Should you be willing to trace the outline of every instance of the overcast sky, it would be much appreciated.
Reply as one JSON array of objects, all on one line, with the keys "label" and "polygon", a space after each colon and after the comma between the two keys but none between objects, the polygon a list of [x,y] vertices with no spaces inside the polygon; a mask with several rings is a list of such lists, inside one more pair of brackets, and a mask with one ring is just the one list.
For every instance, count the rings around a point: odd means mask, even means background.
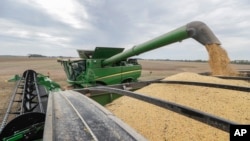
[{"label": "overcast sky", "polygon": [[[222,45],[227,51],[232,60],[239,59],[250,60],[250,0],[244,0],[174,0],[143,0],[139,1],[131,0],[0,0],[0,55],[16,55],[39,54],[50,56],[77,56],[76,49],[84,49],[91,50],[98,46],[123,47],[127,49],[170,31],[186,24],[192,21],[201,21],[207,24],[216,35],[222,43]],[[142,54],[136,57],[148,59],[202,59],[207,60],[208,56],[205,47],[193,39],[189,39],[176,43]]]}]

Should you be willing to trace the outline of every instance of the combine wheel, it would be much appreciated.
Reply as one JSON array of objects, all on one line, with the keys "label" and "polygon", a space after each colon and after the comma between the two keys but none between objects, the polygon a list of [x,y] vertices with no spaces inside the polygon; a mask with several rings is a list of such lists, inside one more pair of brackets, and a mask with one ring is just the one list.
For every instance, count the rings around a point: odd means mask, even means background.
[{"label": "combine wheel", "polygon": [[106,84],[104,82],[98,81],[95,83],[95,86],[106,86]]},{"label": "combine wheel", "polygon": [[127,79],[126,79],[121,82],[123,83],[129,83],[133,82],[133,79],[131,78]]}]

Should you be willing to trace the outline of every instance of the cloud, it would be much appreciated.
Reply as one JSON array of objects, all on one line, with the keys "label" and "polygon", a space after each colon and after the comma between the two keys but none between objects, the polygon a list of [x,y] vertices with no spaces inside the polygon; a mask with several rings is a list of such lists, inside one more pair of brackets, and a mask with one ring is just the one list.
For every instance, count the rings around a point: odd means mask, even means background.
[{"label": "cloud", "polygon": [[52,0],[54,1],[48,0],[24,0],[20,2],[22,2],[25,4],[26,4],[31,7],[34,7],[41,10],[42,11],[46,12],[50,17],[54,19],[69,25],[73,27],[74,28],[88,28],[88,26],[89,26],[87,21],[88,19],[88,15],[86,11],[84,6],[79,4],[79,2],[75,0],[64,0],[63,2],[60,0]]},{"label": "cloud", "polygon": [[[147,0],[142,2],[131,0],[122,1],[112,0],[66,0],[62,1],[56,0],[24,0],[20,1],[8,0],[2,0],[0,3],[0,39],[1,49],[0,54],[7,54],[10,47],[17,50],[16,54],[29,54],[19,48],[25,48],[35,52],[42,52],[46,54],[63,54],[76,55],[76,49],[94,49],[95,46],[109,46],[130,48],[135,45],[139,44],[182,26],[192,21],[200,20],[207,24],[221,41],[223,46],[229,53],[232,59],[250,59],[246,53],[250,51],[248,38],[250,33],[246,30],[250,28],[250,2],[246,0],[237,1],[231,0],[226,1],[218,0],[205,1],[187,0],[172,1],[152,0]],[[182,59],[207,59],[207,53],[203,46],[191,39],[180,42],[140,55],[139,57],[165,59],[163,58]]]}]

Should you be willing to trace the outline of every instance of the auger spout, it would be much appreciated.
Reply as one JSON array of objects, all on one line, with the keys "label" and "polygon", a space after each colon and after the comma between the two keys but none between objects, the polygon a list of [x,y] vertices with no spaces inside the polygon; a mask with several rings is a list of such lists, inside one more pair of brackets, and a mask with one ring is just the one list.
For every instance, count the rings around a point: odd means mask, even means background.
[{"label": "auger spout", "polygon": [[189,37],[191,37],[197,41],[204,45],[211,44],[219,44],[220,46],[221,42],[219,40],[212,31],[205,23],[199,21],[195,21],[193,22],[192,22],[186,25],[186,30],[188,34]]}]

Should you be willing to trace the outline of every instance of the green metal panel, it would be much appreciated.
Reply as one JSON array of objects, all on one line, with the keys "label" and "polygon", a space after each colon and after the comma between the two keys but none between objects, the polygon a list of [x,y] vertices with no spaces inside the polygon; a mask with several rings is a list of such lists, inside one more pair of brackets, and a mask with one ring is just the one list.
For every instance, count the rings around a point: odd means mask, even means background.
[{"label": "green metal panel", "polygon": [[16,82],[22,78],[17,74],[15,75],[11,78],[7,81],[9,82]]},{"label": "green metal panel", "polygon": [[[48,77],[50,76],[46,76],[42,74],[38,73],[37,74],[37,81],[39,82],[36,82],[40,85],[43,85],[47,92],[48,91],[59,91],[60,89],[60,85],[57,83],[53,81]],[[15,74],[12,78],[7,81],[9,82],[15,82],[21,79],[21,77],[20,76],[16,74],[16,76]]]},{"label": "green metal panel", "polygon": [[115,67],[108,67],[96,69],[93,69],[93,70],[95,74],[95,76],[94,80],[97,82],[103,82],[107,85],[120,83],[121,81],[121,67],[119,66]]},{"label": "green metal panel", "polygon": [[122,52],[124,49],[125,48],[118,48],[102,47],[96,47],[92,58],[95,59],[105,59],[117,54]]},{"label": "green metal panel", "polygon": [[87,68],[101,68],[102,67],[101,62],[102,64],[102,59],[88,59],[87,62]]},{"label": "green metal panel", "polygon": [[96,74],[95,81],[103,82],[108,85],[123,83],[121,82],[126,79],[137,80],[138,77],[140,77],[141,71],[141,66],[139,65],[133,65],[131,66],[124,66],[108,67],[97,69],[94,70],[95,74]]},{"label": "green metal panel", "polygon": [[122,75],[121,80],[122,78],[121,82],[125,82],[126,80],[130,81],[133,80],[131,81],[136,81],[138,77],[139,78],[141,75],[141,66],[139,65],[130,65],[126,66],[123,66],[122,69],[122,73],[123,71]]},{"label": "green metal panel", "polygon": [[86,59],[105,59],[117,54],[122,52],[125,49],[123,48],[107,47],[96,47],[94,51],[92,50],[77,50],[78,53],[81,58]]},{"label": "green metal panel", "polygon": [[57,91],[61,90],[61,88],[59,84],[51,80],[49,77],[42,74],[38,74],[37,76],[38,84],[43,85],[47,91]]}]

